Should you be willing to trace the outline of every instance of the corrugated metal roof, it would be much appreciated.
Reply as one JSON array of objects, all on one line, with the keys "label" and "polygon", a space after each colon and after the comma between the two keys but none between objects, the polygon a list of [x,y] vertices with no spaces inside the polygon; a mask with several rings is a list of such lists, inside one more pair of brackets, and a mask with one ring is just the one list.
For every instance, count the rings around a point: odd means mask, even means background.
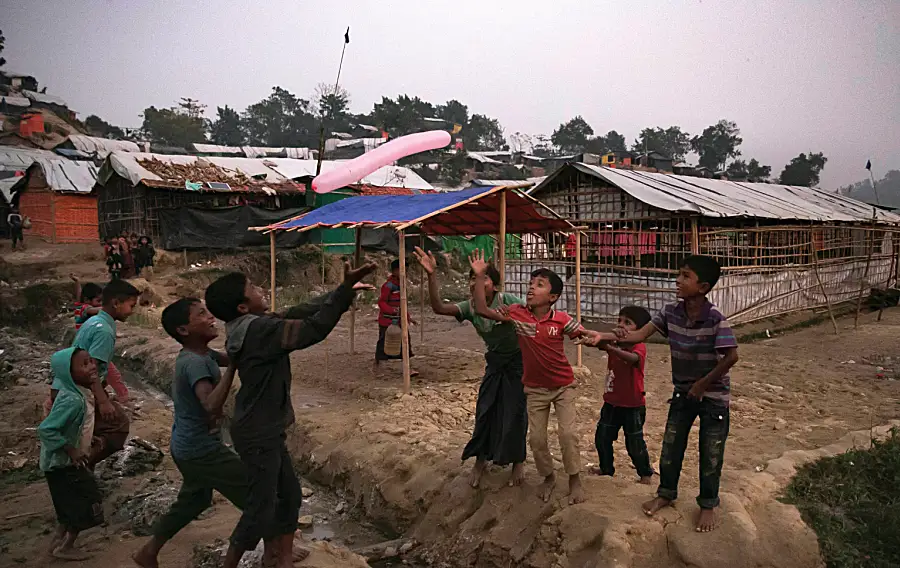
[{"label": "corrugated metal roof", "polygon": [[[160,161],[179,164],[191,164],[198,160],[202,160],[232,171],[239,171],[248,176],[265,176],[266,182],[275,183],[316,176],[316,160],[299,160],[287,158],[267,158],[259,159],[232,157],[166,155],[135,152],[112,152],[108,158],[108,163],[113,172],[137,185],[141,180],[163,181],[162,179],[139,164],[139,160],[155,159]],[[401,187],[426,190],[433,189],[431,185],[411,170],[396,166],[385,166],[362,179],[359,183],[379,187]],[[322,166],[323,172],[338,166],[341,162],[335,161],[323,161]]]},{"label": "corrugated metal roof", "polygon": [[128,141],[108,139],[83,135],[69,135],[66,140],[71,143],[74,149],[78,150],[87,154],[95,154],[102,158],[107,157],[110,153],[119,151],[126,152],[139,152],[140,148],[136,143]]},{"label": "corrugated metal roof", "polygon": [[[707,217],[741,217],[771,219],[819,221],[872,222],[874,207],[832,192],[814,188],[774,184],[741,182],[659,173],[636,171],[575,163],[568,166],[597,177],[624,191],[639,201],[666,211],[697,214]],[[878,221],[888,223],[900,223],[900,215],[878,209],[876,213]],[[531,193],[537,197],[547,184],[566,169],[562,168]]]},{"label": "corrugated metal roof", "polygon": [[33,101],[48,104],[52,104],[67,107],[69,107],[65,100],[57,96],[23,89],[22,92],[27,97]]}]

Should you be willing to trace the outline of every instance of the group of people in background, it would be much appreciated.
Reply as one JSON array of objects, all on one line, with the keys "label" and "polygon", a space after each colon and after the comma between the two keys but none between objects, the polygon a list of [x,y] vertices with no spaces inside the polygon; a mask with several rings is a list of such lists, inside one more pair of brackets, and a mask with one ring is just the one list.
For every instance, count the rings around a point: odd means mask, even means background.
[{"label": "group of people in background", "polygon": [[108,237],[104,245],[105,261],[111,281],[126,278],[140,277],[143,271],[147,269],[153,270],[156,253],[151,239],[147,236],[138,236],[136,232],[129,234],[125,231],[118,237]]},{"label": "group of people in background", "polygon": [[[556,466],[548,445],[548,422],[554,409],[570,505],[585,501],[575,412],[579,388],[563,348],[565,337],[608,352],[608,371],[594,440],[600,463],[591,473],[614,476],[613,443],[624,428],[626,448],[642,484],[660,477],[656,497],[642,506],[648,516],[675,501],[690,429],[699,416],[700,482],[698,532],[716,528],[719,484],[729,426],[729,369],[738,361],[736,340],[725,318],[706,298],[721,273],[715,259],[694,255],[683,261],[676,283],[678,299],[653,316],[639,306],[623,306],[613,332],[590,331],[554,305],[563,292],[563,279],[549,268],[533,271],[525,299],[500,291],[502,277],[478,250],[470,258],[470,299],[456,304],[442,301],[433,256],[417,247],[414,254],[428,275],[430,301],[434,313],[471,322],[485,343],[486,370],[479,389],[472,437],[462,452],[462,459],[476,458],[468,483],[477,488],[488,464],[513,465],[508,484],[516,487],[525,481],[526,445],[530,445],[540,483],[536,493],[547,502],[556,490]],[[236,568],[245,552],[264,542],[264,565],[286,568],[310,553],[294,544],[302,493],[286,443],[286,429],[294,423],[290,353],[323,341],[350,307],[358,290],[375,288],[360,281],[376,269],[371,263],[352,270],[346,264],[343,283],[329,294],[272,315],[263,291],[241,272],[226,274],[207,287],[204,300],[182,297],[163,310],[162,327],[182,348],[176,360],[171,392],[175,410],[169,451],[184,480],[176,501],[154,525],[151,538],[132,557],[142,568],[157,568],[159,552],[172,537],[211,505],[214,489],[243,511],[231,537],[223,566]],[[116,387],[118,373],[112,363],[117,323],[128,319],[139,292],[125,280],[115,279],[104,287],[76,282],[76,337],[71,347],[52,355],[53,382],[45,419],[40,426],[41,462],[59,522],[50,549],[56,558],[81,559],[87,556],[73,546],[79,532],[102,523],[101,497],[92,470],[95,464],[123,447],[129,426],[120,402],[128,396]],[[657,332],[671,339],[673,389],[658,473],[652,468],[643,433],[646,410],[644,384],[645,340]],[[224,445],[221,434],[222,412],[236,372],[242,375],[230,431],[234,448]],[[395,295],[399,275],[393,270],[378,302],[389,326],[399,313]],[[208,344],[218,336],[216,319],[226,322],[225,352],[212,351]]]}]

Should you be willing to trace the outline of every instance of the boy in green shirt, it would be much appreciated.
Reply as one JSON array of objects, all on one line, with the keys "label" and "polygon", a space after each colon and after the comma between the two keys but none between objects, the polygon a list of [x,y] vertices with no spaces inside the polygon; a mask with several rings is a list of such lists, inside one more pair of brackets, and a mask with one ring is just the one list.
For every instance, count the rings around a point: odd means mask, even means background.
[{"label": "boy in green shirt", "polygon": [[[477,487],[488,462],[500,465],[513,464],[509,485],[520,485],[524,478],[523,468],[526,452],[527,415],[525,394],[522,383],[522,358],[515,329],[512,323],[497,322],[477,315],[470,300],[455,304],[442,302],[435,272],[436,262],[432,255],[417,247],[414,254],[428,275],[430,303],[435,314],[456,317],[459,322],[470,321],[488,349],[485,354],[486,364],[485,374],[480,386],[476,406],[476,424],[471,439],[463,451],[462,461],[474,456],[477,460],[468,479],[472,487]],[[511,294],[502,293],[498,289],[501,280],[499,272],[492,265],[488,270],[489,278],[485,280],[485,294],[488,305],[495,310],[515,303],[525,305],[523,300]],[[474,273],[470,272],[470,294],[474,290],[475,282]]]}]

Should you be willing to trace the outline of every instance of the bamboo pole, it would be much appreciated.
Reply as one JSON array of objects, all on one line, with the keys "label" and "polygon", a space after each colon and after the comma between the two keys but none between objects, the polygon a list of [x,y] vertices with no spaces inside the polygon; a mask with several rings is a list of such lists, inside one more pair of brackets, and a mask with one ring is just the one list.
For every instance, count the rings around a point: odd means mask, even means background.
[{"label": "bamboo pole", "polygon": [[410,377],[409,336],[407,294],[407,288],[405,232],[400,229],[399,234],[400,294],[400,310],[401,330],[402,336],[401,340],[402,356],[403,380],[403,392],[407,394],[410,390]]},{"label": "bamboo pole", "polygon": [[[419,314],[420,314],[419,326],[420,336],[420,350],[424,349],[425,337],[425,301],[426,277],[424,267],[420,266],[420,280],[419,282],[420,286],[419,290],[420,298]],[[420,233],[420,247],[424,252],[425,248],[425,237],[424,233]]]},{"label": "bamboo pole", "polygon": [[854,329],[858,329],[860,313],[864,289],[865,289],[865,281],[868,276],[869,270],[874,249],[874,233],[877,217],[877,211],[873,206],[873,212],[872,227],[869,233],[866,262],[864,271],[860,278],[860,286],[858,294],[854,324]]},{"label": "bamboo pole", "polygon": [[[355,355],[355,341],[356,313],[357,309],[355,299],[351,306],[350,317],[350,353]],[[355,230],[354,256],[353,265],[354,269],[359,268],[361,261],[361,229],[358,225]]]},{"label": "bamboo pole", "polygon": [[275,295],[276,281],[276,234],[274,230],[269,233],[270,237],[270,311],[275,312],[276,310],[276,293]]},{"label": "bamboo pole", "polygon": [[691,253],[695,255],[700,254],[699,230],[698,221],[696,217],[691,218]]},{"label": "bamboo pole", "polygon": [[[576,239],[576,250],[575,263],[576,281],[575,285],[576,307],[576,319],[580,325],[582,319],[581,300],[581,279],[581,231],[577,229],[575,233]],[[577,366],[583,366],[583,346],[579,343],[576,348],[577,354]]]},{"label": "bamboo pole", "polygon": [[813,232],[811,232],[810,246],[811,250],[811,258],[815,277],[819,288],[824,298],[829,316],[836,336],[839,332],[835,317],[832,309],[832,305],[820,276],[818,262],[818,253],[815,248],[815,237]]},{"label": "bamboo pole", "polygon": [[507,191],[500,192],[500,204],[499,237],[498,269],[500,276],[500,290],[502,293],[505,289],[505,264],[506,242],[507,208]]}]

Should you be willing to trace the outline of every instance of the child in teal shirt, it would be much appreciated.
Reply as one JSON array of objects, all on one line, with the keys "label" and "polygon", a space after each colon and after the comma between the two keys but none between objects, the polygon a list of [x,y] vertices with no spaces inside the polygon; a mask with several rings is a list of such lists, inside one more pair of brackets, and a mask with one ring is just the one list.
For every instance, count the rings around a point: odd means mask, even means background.
[{"label": "child in teal shirt", "polygon": [[94,404],[91,387],[98,379],[97,364],[87,351],[77,348],[70,348],[55,353],[51,358],[51,370],[59,390],[49,414],[37,429],[41,445],[40,468],[45,475],[58,521],[58,526],[51,545],[51,552],[54,557],[66,560],[85,560],[88,555],[73,548],[79,532],[100,525],[103,521],[101,496],[95,479],[88,465],[94,423]]}]

